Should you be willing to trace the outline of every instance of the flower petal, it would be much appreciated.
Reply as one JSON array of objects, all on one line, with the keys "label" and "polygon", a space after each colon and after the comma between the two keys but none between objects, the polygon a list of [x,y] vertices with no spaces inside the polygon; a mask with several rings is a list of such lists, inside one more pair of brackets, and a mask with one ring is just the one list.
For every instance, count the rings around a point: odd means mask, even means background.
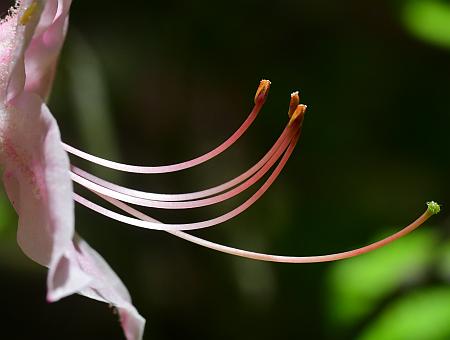
[{"label": "flower petal", "polygon": [[130,296],[126,288],[120,279],[101,256],[94,250],[80,237],[76,236],[74,243],[77,258],[81,268],[92,280],[87,288],[84,289],[79,293],[90,298],[109,303],[115,306],[118,310],[122,327],[127,339],[132,340],[142,339],[145,323],[145,319],[140,315],[132,304]]},{"label": "flower petal", "polygon": [[145,322],[133,306],[127,289],[105,261],[84,241],[74,235],[74,205],[72,195],[72,184],[69,173],[69,160],[61,144],[59,130],[55,120],[39,96],[23,92],[11,102],[7,109],[5,130],[1,132],[3,149],[1,162],[4,167],[4,180],[7,193],[19,216],[18,243],[26,254],[38,263],[49,267],[47,300],[54,301],[74,293],[79,293],[94,299],[110,303],[118,308],[122,325],[127,339],[141,339]]},{"label": "flower petal", "polygon": [[[0,84],[6,80],[8,84],[6,94],[8,102],[24,89],[36,93],[45,98],[49,95],[56,67],[58,56],[64,40],[67,29],[69,8],[70,10],[71,0],[23,0],[18,2],[19,6],[10,18],[2,22],[2,31],[9,34],[0,34],[0,43],[2,50],[0,61],[5,60],[8,66],[5,71],[0,69]],[[1,90],[6,86],[0,86]]]},{"label": "flower petal", "polygon": [[47,98],[50,92],[57,63],[59,54],[65,38],[68,22],[68,14],[71,2],[70,0],[53,0],[47,2],[39,24],[27,50],[25,56],[26,81],[25,86],[26,91],[37,93],[43,98]]},{"label": "flower petal", "polygon": [[18,242],[23,251],[36,262],[49,267],[47,300],[55,301],[76,292],[94,299],[112,304],[118,309],[123,330],[128,340],[142,339],[145,321],[133,306],[127,289],[101,256],[79,237],[74,237],[74,207],[68,157],[62,146],[57,123],[43,101],[50,91],[59,53],[66,33],[71,0],[23,0],[18,2],[19,6],[8,21],[1,21],[0,45],[2,49],[0,55],[0,163],[4,169],[4,182],[7,193],[19,216]]},{"label": "flower petal", "polygon": [[[72,196],[72,185],[69,175],[69,162],[68,157],[61,145],[59,129],[53,117],[39,96],[23,92],[14,99],[7,108],[2,135],[2,161],[4,168],[4,180],[7,193],[19,216],[18,242],[22,249],[30,258],[43,265],[50,267],[48,285],[50,301],[74,293],[88,284],[89,278],[78,267],[75,262],[72,266],[62,266],[61,262],[71,262],[76,261],[68,257],[67,250],[71,248],[74,231],[74,206]],[[57,270],[62,267],[71,269],[65,274],[65,280],[61,281],[61,273]]]},{"label": "flower petal", "polygon": [[45,0],[22,0],[18,2],[19,6],[18,9],[14,15],[16,24],[14,42],[14,47],[10,54],[8,74],[8,81],[6,91],[6,101],[10,101],[20,93],[23,91],[25,84],[25,63],[24,58],[25,52],[34,34],[36,26],[39,22],[41,12],[47,1]]},{"label": "flower petal", "polygon": [[15,49],[16,29],[18,16],[17,14],[18,8],[11,8],[9,14],[5,18],[0,20],[0,99],[2,103],[6,95],[6,88],[8,84],[9,78],[10,67],[12,58],[12,53]]}]

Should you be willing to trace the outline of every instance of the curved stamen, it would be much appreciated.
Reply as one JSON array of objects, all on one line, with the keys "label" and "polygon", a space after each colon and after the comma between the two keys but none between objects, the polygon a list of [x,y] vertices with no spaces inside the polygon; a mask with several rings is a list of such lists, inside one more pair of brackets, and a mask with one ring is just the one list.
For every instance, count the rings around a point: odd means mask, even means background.
[{"label": "curved stamen", "polygon": [[[266,181],[252,196],[239,206],[231,211],[220,216],[206,221],[182,224],[164,224],[139,220],[124,216],[97,205],[74,193],[74,199],[79,203],[99,213],[111,218],[128,224],[147,229],[164,230],[189,230],[200,229],[210,227],[227,221],[238,215],[246,210],[252,205],[263,195],[278,176],[292,153],[295,146],[298,140],[299,135],[297,132],[288,148],[275,169]],[[113,200],[112,198],[93,191],[95,193],[99,196],[108,201]]]},{"label": "curved stamen", "polygon": [[244,122],[227,140],[217,147],[203,155],[188,161],[169,165],[159,166],[136,166],[112,161],[99,157],[90,154],[73,147],[65,143],[61,143],[67,152],[93,163],[109,168],[125,172],[148,174],[155,174],[175,172],[194,167],[207,161],[217,156],[223,152],[236,142],[241,137],[254,121],[259,113],[267,97],[268,91],[270,87],[270,81],[266,80],[262,80],[256,93],[255,98],[255,104],[250,114]]},{"label": "curved stamen", "polygon": [[173,202],[159,201],[144,199],[121,193],[90,181],[74,173],[71,173],[72,180],[88,189],[119,200],[136,205],[155,208],[166,209],[183,209],[198,208],[219,203],[229,199],[241,193],[253,185],[263,177],[281,156],[288,146],[292,138],[293,130],[285,139],[281,147],[277,151],[273,153],[269,161],[254,175],[239,185],[228,191],[218,195],[202,199],[197,199],[181,202]]},{"label": "curved stamen", "polygon": [[171,202],[176,201],[189,201],[202,198],[209,197],[230,189],[246,180],[255,174],[272,156],[288,136],[291,126],[292,121],[298,121],[300,116],[304,115],[306,108],[304,105],[298,105],[297,109],[290,115],[290,119],[284,130],[276,142],[265,156],[254,166],[239,176],[225,183],[215,187],[195,192],[178,194],[164,194],[145,192],[121,186],[97,177],[79,168],[72,165],[71,166],[72,173],[96,184],[122,194],[147,200]]},{"label": "curved stamen", "polygon": [[[268,254],[244,250],[223,245],[206,240],[181,231],[168,231],[169,233],[192,243],[217,251],[228,254],[256,260],[272,262],[289,263],[312,263],[336,261],[346,259],[367,253],[382,247],[406,235],[419,227],[429,218],[433,215],[439,212],[439,205],[434,202],[429,202],[427,210],[417,219],[409,225],[398,232],[379,241],[360,248],[349,251],[326,255],[312,256],[284,256]],[[120,201],[111,198],[107,201],[133,216],[142,220],[157,223],[158,221],[135,209]]]},{"label": "curved stamen", "polygon": [[[175,231],[180,229],[169,225],[161,224],[151,222],[133,218],[120,214],[105,208],[97,204],[92,202],[80,195],[74,192],[73,195],[74,200],[80,204],[94,211],[112,219],[123,223],[147,229],[155,230],[168,231]],[[99,194],[93,191],[95,193],[106,200],[113,200],[113,198]]]},{"label": "curved stamen", "polygon": [[273,155],[287,138],[291,127],[287,126],[286,127],[276,142],[265,156],[260,161],[247,171],[235,178],[223,184],[207,189],[195,192],[176,194],[164,194],[147,192],[133,189],[118,185],[95,176],[75,166],[71,165],[71,172],[92,182],[114,191],[134,197],[156,201],[164,201],[168,202],[177,201],[186,201],[209,197],[228,190],[246,180],[255,174]]}]

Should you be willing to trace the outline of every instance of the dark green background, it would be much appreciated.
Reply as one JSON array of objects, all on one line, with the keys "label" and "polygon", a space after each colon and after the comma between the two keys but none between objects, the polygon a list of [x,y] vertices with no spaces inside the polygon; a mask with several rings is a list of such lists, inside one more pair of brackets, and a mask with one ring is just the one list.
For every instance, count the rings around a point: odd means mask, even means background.
[{"label": "dark green background", "polygon": [[[411,14],[416,1],[234,1],[73,1],[70,28],[49,106],[59,123],[64,141],[94,153],[129,163],[160,165],[189,159],[210,150],[229,136],[246,117],[260,78],[272,80],[271,94],[257,122],[235,146],[220,157],[196,168],[176,174],[140,176],[97,170],[74,158],[74,162],[117,182],[155,192],[179,192],[197,190],[226,181],[253,165],[273,143],[287,121],[288,94],[297,89],[308,108],[302,138],[284,172],[265,196],[244,214],[220,226],[194,233],[210,240],[257,251],[296,255],[324,254],[357,248],[403,227],[423,212],[427,200],[436,200],[443,204],[443,213],[429,221],[421,231],[380,252],[339,264],[294,265],[261,263],[212,252],[159,232],[140,230],[108,220],[81,207],[76,208],[77,230],[109,263],[126,284],[139,311],[147,320],[145,339],[373,339],[381,328],[383,317],[394,322],[382,339],[450,339],[450,326],[438,326],[437,316],[450,318],[450,261],[448,205],[450,198],[450,139],[450,37],[437,19],[418,23],[424,16]],[[4,196],[1,204],[0,289],[2,331],[16,339],[121,339],[121,329],[106,305],[74,295],[54,304],[45,303],[45,270],[25,257],[14,241],[16,220]],[[248,193],[229,203],[190,211],[148,211],[164,221],[196,221],[214,217],[243,201]],[[394,326],[401,322],[394,306],[410,300],[403,314],[405,326],[396,333]],[[450,17],[449,1],[430,1],[442,5],[442,15]],[[366,305],[366,312],[347,312]],[[391,280],[386,288],[380,281]],[[421,26],[429,33],[421,36]]]}]

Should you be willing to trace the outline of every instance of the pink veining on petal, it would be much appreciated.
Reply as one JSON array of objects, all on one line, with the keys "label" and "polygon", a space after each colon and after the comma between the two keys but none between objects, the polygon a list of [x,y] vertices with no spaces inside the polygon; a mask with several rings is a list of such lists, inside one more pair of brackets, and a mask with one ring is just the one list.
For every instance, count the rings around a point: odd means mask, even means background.
[{"label": "pink veining on petal", "polygon": [[[5,158],[9,161],[15,164],[15,168],[20,171],[24,179],[32,190],[32,192],[36,199],[45,199],[46,195],[44,177],[42,172],[37,161],[31,158],[29,154],[24,150],[20,150],[19,146],[15,146],[13,142],[7,137],[5,137],[2,142],[3,154]],[[8,171],[8,176],[12,176],[12,172]]]},{"label": "pink veining on petal", "polygon": [[[27,93],[22,93],[13,100],[7,107],[8,116],[1,131],[2,149],[1,163],[5,171],[4,181],[6,190],[19,216],[18,243],[26,254],[38,263],[49,267],[48,286],[49,300],[55,300],[74,293],[87,284],[88,279],[73,263],[73,259],[67,258],[66,249],[71,245],[74,229],[73,202],[71,196],[73,190],[68,172],[69,164],[67,155],[61,147],[59,131],[55,121],[40,97]],[[66,261],[68,265],[61,265]],[[64,282],[59,278],[65,278]]]}]

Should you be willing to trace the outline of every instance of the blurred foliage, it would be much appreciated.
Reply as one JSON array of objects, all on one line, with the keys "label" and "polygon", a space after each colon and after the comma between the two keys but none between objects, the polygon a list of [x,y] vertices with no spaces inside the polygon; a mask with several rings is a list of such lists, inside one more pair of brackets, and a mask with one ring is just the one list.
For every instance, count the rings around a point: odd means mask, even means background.
[{"label": "blurred foliage", "polygon": [[[67,81],[73,105],[77,131],[80,135],[87,152],[110,159],[119,159],[118,153],[117,138],[112,120],[109,119],[111,112],[108,88],[105,82],[105,78],[104,71],[96,53],[90,45],[79,35],[75,31],[72,35],[67,47],[66,52],[69,67],[67,69],[68,76]],[[98,168],[93,172],[101,176],[108,172],[101,167],[93,167],[91,164],[88,169],[92,172],[93,168]],[[111,179],[115,181],[119,179],[120,172],[115,172]],[[84,91],[85,84],[89,84],[89,91]]]},{"label": "blurred foliage", "polygon": [[442,287],[427,288],[412,292],[396,301],[386,308],[385,312],[371,324],[359,339],[364,340],[376,340],[380,339],[393,340],[422,340],[427,339],[444,340],[450,338],[450,291],[447,285]]},{"label": "blurred foliage", "polygon": [[442,279],[449,283],[450,283],[450,242],[447,242],[444,247],[443,246],[438,255],[440,259],[440,261],[438,265],[438,269],[441,277],[442,277]]},{"label": "blurred foliage", "polygon": [[450,4],[448,1],[438,0],[429,0],[425,1],[421,0],[406,0],[403,6],[403,20],[408,30],[413,34],[427,42],[446,48],[450,49]]},{"label": "blurred foliage", "polygon": [[[448,262],[450,242],[442,242],[442,237],[438,237],[433,230],[418,230],[413,234],[378,251],[359,257],[335,264],[329,274],[328,316],[333,329],[337,329],[344,333],[345,329],[355,336],[361,332],[357,339],[447,339],[450,333],[449,301],[450,291],[446,285],[448,278],[447,274],[450,270],[450,263]],[[431,282],[432,288],[427,287]]]},{"label": "blurred foliage", "polygon": [[16,220],[15,215],[13,211],[10,203],[5,192],[1,190],[0,195],[0,234],[2,239],[7,233],[12,234],[13,230],[10,226],[14,224]]},{"label": "blurred foliage", "polygon": [[403,285],[418,279],[425,274],[428,267],[436,255],[436,237],[431,231],[417,231],[411,235],[375,252],[346,261],[335,264],[330,272],[330,299],[328,299],[330,316],[333,323],[339,325],[352,326],[370,313],[381,300],[390,295]]}]

